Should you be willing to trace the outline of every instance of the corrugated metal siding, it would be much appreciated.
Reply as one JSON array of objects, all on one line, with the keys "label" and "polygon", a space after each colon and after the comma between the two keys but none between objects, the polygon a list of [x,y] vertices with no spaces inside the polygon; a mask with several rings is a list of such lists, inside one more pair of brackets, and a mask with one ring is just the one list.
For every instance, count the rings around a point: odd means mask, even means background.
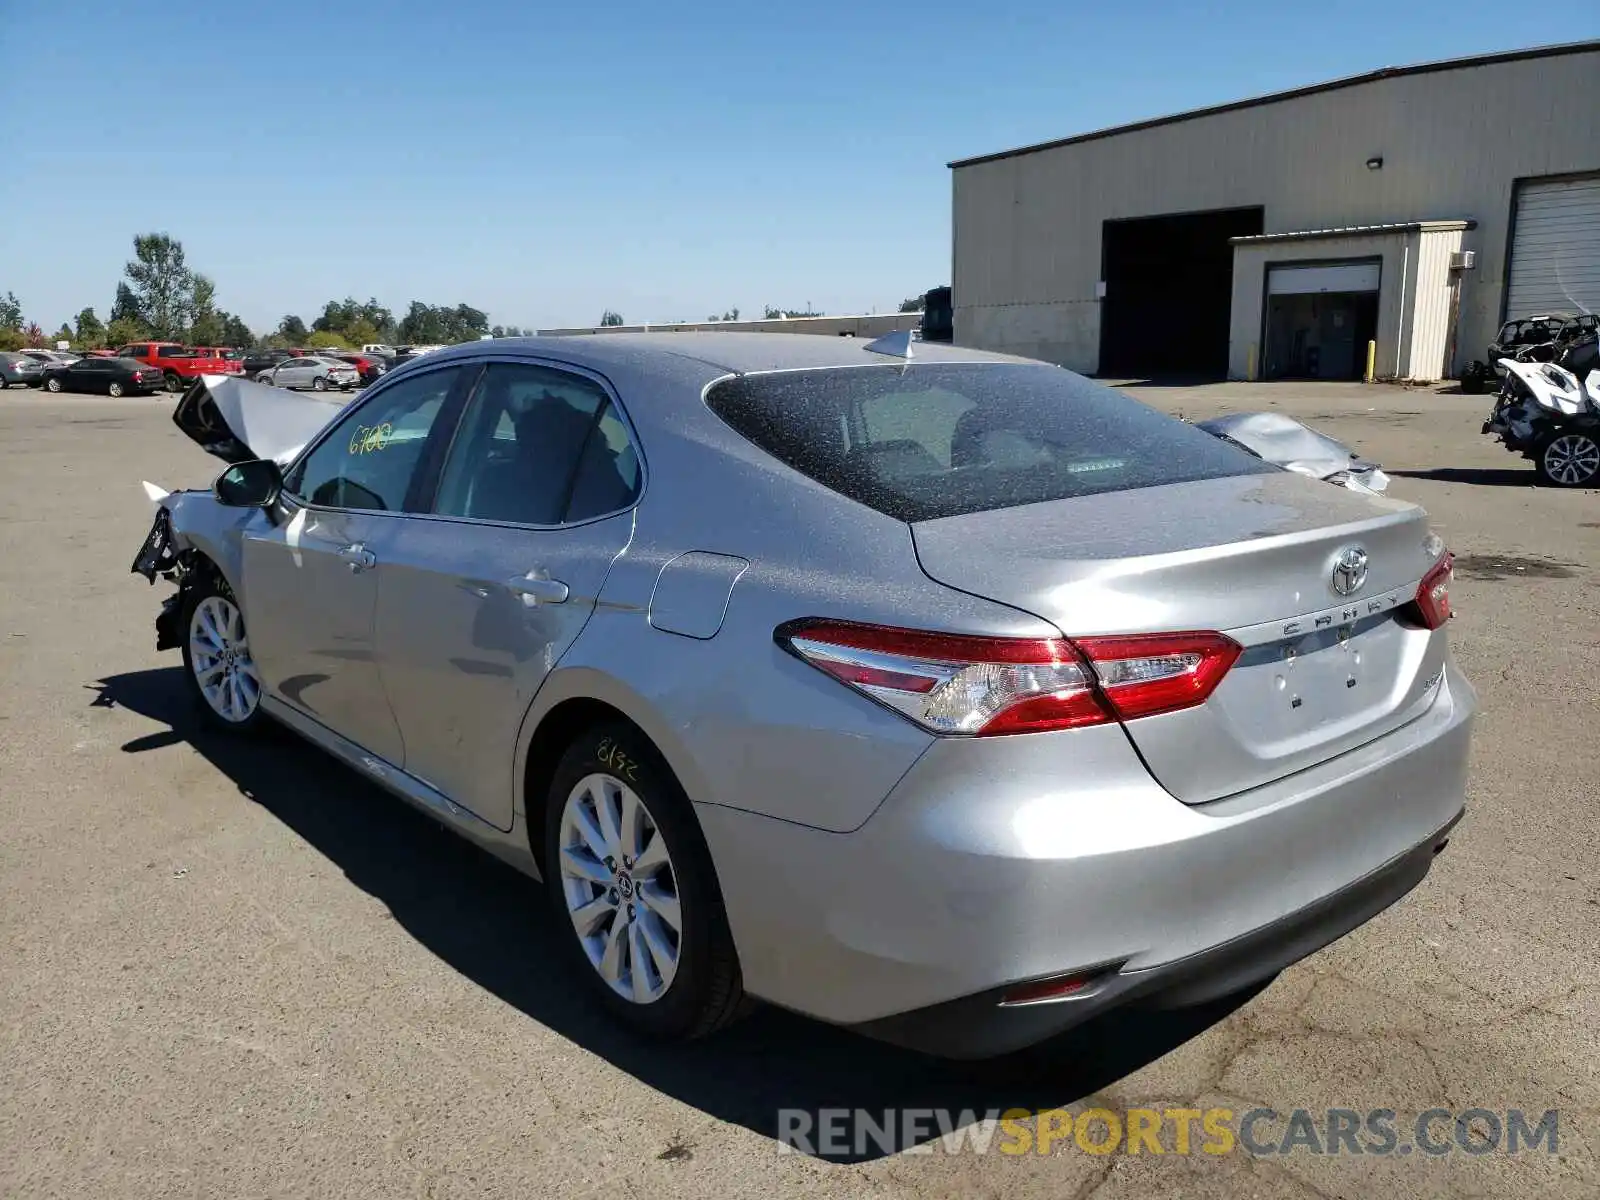
[{"label": "corrugated metal siding", "polygon": [[[1507,319],[1551,311],[1600,311],[1600,175],[1585,179],[1525,182],[1518,190],[1506,308]],[[1591,113],[1591,119],[1600,123],[1600,116]]]},{"label": "corrugated metal siding", "polygon": [[1409,379],[1428,381],[1449,377],[1451,373],[1446,365],[1455,277],[1450,270],[1451,256],[1461,246],[1463,231],[1459,230],[1424,231],[1413,235],[1414,276],[1406,312],[1410,335],[1409,368],[1404,372]]},{"label": "corrugated metal siding", "polygon": [[[1515,178],[1599,170],[1600,54],[1575,55],[1391,79],[956,169],[953,173],[954,295],[957,342],[1047,357],[1081,370],[1097,366],[1102,222],[1108,219],[1264,204],[1268,232],[1435,218],[1473,218],[1480,224],[1465,242],[1480,254],[1462,295],[1464,343],[1478,356],[1498,325],[1507,229]],[[1384,157],[1383,169],[1370,172],[1363,163],[1374,154]]]}]

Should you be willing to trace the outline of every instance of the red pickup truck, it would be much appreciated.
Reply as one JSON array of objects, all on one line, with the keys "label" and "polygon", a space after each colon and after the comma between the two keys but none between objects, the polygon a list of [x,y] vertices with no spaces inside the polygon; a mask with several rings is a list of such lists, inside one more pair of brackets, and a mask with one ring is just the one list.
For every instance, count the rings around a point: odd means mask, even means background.
[{"label": "red pickup truck", "polygon": [[243,373],[242,361],[224,357],[222,350],[208,349],[197,349],[172,342],[145,342],[125,345],[116,351],[118,357],[131,358],[161,371],[166,387],[171,391],[182,391],[195,379],[204,374],[238,375]]}]

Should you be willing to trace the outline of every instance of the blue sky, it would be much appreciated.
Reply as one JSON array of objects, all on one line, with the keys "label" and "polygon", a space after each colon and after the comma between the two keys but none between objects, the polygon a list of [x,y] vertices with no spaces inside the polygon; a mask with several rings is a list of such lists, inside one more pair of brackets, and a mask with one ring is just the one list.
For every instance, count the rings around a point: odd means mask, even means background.
[{"label": "blue sky", "polygon": [[398,312],[412,299],[480,306],[499,324],[593,324],[608,306],[631,320],[701,319],[715,311],[810,304],[830,312],[880,311],[949,278],[949,160],[1392,65],[1486,52],[1582,35],[1562,23],[1506,21],[1506,6],[1459,0],[1301,5],[1249,0],[1222,7],[1150,0],[1102,4],[925,2],[918,4],[546,4],[489,0],[236,4],[214,0],[46,5],[0,0],[0,43],[10,49],[0,76],[0,292],[16,291],[29,317],[52,329],[89,304],[105,319],[134,233],[163,229],[183,241],[191,264],[217,281],[219,304],[267,330],[287,311],[312,319],[327,298],[374,295]]}]

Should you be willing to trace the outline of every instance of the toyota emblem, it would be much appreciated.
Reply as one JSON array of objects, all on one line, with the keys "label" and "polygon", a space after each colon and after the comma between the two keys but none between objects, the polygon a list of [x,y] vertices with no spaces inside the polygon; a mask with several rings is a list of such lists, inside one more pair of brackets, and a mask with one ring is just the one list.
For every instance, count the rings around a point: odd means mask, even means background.
[{"label": "toyota emblem", "polygon": [[1368,571],[1368,556],[1365,550],[1357,545],[1343,549],[1338,556],[1333,567],[1331,580],[1333,591],[1340,596],[1349,596],[1360,590],[1365,584]]}]

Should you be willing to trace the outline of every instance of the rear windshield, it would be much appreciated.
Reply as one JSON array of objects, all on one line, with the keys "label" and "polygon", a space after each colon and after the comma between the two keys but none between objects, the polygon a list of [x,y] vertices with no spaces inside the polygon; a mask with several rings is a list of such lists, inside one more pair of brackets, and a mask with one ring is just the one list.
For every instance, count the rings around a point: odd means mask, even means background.
[{"label": "rear windshield", "polygon": [[714,384],[706,396],[709,407],[744,437],[817,482],[896,519],[912,522],[1086,495],[1278,470],[1231,444],[1063,369],[1044,365],[984,363],[873,366],[746,375]]}]

